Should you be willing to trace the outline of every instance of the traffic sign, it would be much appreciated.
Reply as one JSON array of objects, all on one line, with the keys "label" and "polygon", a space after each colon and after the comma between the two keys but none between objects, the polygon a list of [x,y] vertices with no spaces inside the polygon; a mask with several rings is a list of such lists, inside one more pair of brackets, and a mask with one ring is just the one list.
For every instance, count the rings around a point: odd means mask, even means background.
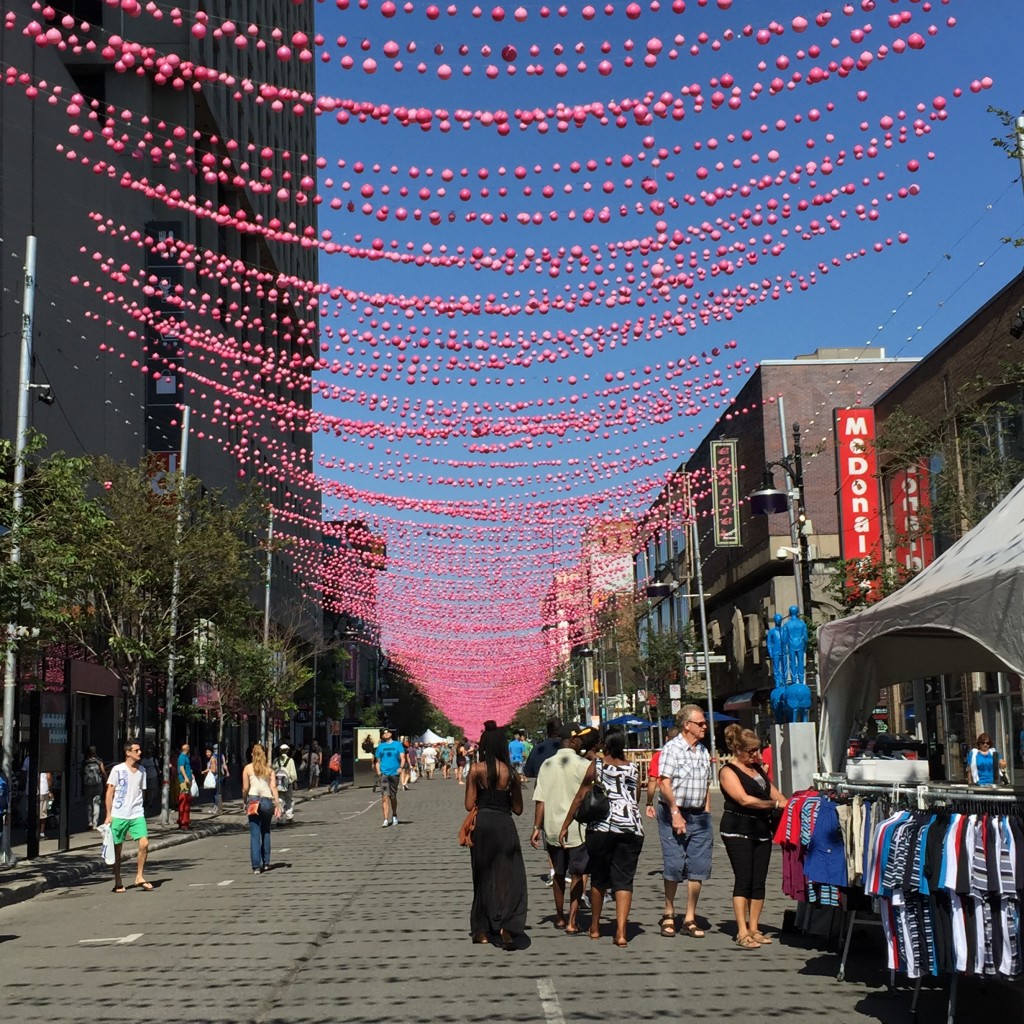
[{"label": "traffic sign", "polygon": [[[703,665],[705,658],[700,652],[686,652],[685,656],[685,660],[688,667],[692,664]],[[712,664],[722,664],[726,663],[727,659],[725,655],[709,655],[706,660]]]},{"label": "traffic sign", "polygon": [[682,701],[674,698],[671,702],[671,710],[672,714],[679,714],[682,706]]},{"label": "traffic sign", "polygon": [[648,700],[650,707],[656,707],[658,703],[658,696],[654,693],[650,693]]},{"label": "traffic sign", "polygon": [[682,689],[680,684],[670,684],[669,691],[670,698],[677,699],[682,697]]}]

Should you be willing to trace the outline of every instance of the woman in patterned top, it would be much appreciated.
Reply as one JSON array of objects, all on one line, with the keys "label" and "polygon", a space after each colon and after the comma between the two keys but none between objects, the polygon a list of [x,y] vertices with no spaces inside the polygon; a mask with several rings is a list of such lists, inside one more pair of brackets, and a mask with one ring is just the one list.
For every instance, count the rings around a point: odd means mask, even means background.
[{"label": "woman in patterned top", "polygon": [[632,900],[633,882],[644,839],[643,825],[638,803],[639,776],[637,766],[625,760],[625,735],[618,731],[607,734],[604,744],[604,756],[591,764],[569,809],[559,836],[560,843],[564,842],[570,825],[586,794],[598,780],[608,796],[610,808],[608,816],[604,820],[587,825],[586,839],[591,879],[592,918],[589,933],[591,940],[600,939],[600,918],[605,891],[614,889],[616,925],[613,942],[618,947],[627,947],[627,923]]}]

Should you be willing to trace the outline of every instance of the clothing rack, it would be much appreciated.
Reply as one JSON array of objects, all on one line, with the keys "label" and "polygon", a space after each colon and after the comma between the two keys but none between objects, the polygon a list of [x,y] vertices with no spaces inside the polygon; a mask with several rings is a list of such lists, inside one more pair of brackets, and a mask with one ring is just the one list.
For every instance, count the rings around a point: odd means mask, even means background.
[{"label": "clothing rack", "polygon": [[[929,783],[916,783],[911,785],[896,783],[849,782],[845,776],[833,773],[817,773],[814,777],[815,786],[819,791],[834,793],[838,796],[855,795],[882,797],[896,805],[913,805],[922,810],[957,802],[978,806],[982,805],[1024,808],[1024,793],[1002,789],[961,785],[936,785]],[[881,920],[869,920],[865,914],[851,911],[837,977],[837,981],[843,981],[854,926],[859,923],[881,925]],[[960,975],[952,973],[946,1019],[946,1024],[954,1024]],[[915,981],[910,1009],[911,1016],[916,1021],[918,1001],[924,977],[918,977]],[[895,971],[889,970],[889,991],[895,987]]]}]

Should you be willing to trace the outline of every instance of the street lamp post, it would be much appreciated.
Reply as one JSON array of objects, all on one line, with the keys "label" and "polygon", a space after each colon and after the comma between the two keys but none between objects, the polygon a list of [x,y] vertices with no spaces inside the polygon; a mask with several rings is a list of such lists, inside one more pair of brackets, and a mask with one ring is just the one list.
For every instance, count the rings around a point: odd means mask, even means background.
[{"label": "street lamp post", "polygon": [[[29,399],[31,388],[32,347],[34,324],[36,236],[29,236],[26,243],[26,254],[15,445],[11,530],[13,534],[10,555],[10,565],[17,567],[21,559],[19,529],[24,496],[25,464],[24,455],[29,423]],[[17,624],[11,622],[6,630],[3,702],[2,771],[8,786],[8,793],[12,792],[13,766],[14,717],[17,677]],[[11,849],[10,814],[3,816],[3,830],[0,842],[0,857],[5,865],[12,865],[15,859]]]},{"label": "street lamp post", "polygon": [[[752,514],[769,515],[782,513],[791,508],[795,496],[796,501],[794,521],[796,528],[795,540],[799,548],[799,577],[798,599],[800,613],[809,620],[812,616],[812,602],[810,572],[809,545],[806,532],[807,518],[806,514],[800,424],[795,422],[792,428],[794,441],[792,455],[784,454],[782,459],[765,463],[762,488],[748,496]],[[792,483],[792,490],[781,490],[775,487],[773,472],[775,468],[782,470]]]}]

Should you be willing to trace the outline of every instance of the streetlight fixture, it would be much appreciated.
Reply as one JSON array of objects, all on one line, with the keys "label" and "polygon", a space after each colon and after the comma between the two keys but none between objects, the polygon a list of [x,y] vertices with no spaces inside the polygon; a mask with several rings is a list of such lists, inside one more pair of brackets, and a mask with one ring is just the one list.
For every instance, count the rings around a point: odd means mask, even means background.
[{"label": "streetlight fixture", "polygon": [[[793,518],[794,538],[800,552],[793,567],[800,575],[798,593],[801,614],[810,620],[812,609],[809,548],[806,532],[807,520],[805,508],[805,499],[800,424],[795,422],[792,427],[793,435],[793,451],[791,455],[783,455],[781,459],[765,463],[762,488],[748,495],[751,513],[758,515],[772,515],[786,512],[795,500],[795,514]],[[791,490],[782,490],[775,487],[773,469],[780,469],[788,478],[792,485]]]}]

